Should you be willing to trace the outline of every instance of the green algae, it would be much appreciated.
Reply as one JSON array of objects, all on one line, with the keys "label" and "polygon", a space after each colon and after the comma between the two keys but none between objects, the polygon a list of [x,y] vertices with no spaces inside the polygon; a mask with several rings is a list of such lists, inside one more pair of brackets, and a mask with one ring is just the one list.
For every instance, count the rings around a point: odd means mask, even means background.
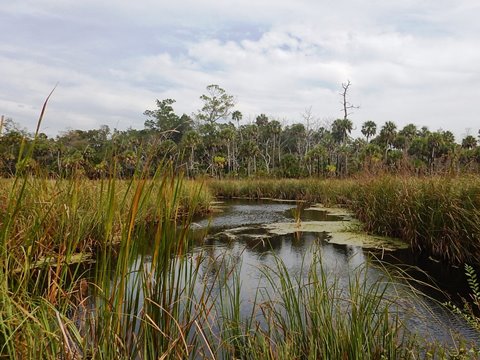
[{"label": "green algae", "polygon": [[298,224],[290,222],[266,224],[263,226],[271,235],[282,235],[293,234],[298,232],[326,233],[329,235],[328,242],[336,244],[357,246],[365,248],[371,248],[387,250],[391,251],[395,250],[408,248],[408,244],[398,239],[387,237],[370,235],[366,233],[359,231],[360,223],[356,221],[309,221]]}]

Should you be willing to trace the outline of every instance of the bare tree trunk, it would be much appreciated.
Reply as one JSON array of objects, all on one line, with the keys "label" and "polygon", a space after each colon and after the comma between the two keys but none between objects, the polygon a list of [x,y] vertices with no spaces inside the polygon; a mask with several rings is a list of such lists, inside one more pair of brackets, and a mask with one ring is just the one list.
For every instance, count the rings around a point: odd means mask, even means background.
[{"label": "bare tree trunk", "polygon": [[342,101],[344,116],[344,120],[348,119],[348,117],[350,114],[348,111],[351,109],[357,109],[360,107],[356,106],[355,106],[348,102],[347,98],[348,90],[351,84],[350,80],[348,80],[347,83],[342,83],[343,92],[339,94],[342,96]]},{"label": "bare tree trunk", "polygon": [[273,138],[273,140],[272,151],[273,149],[272,156],[273,154],[272,159],[272,168],[274,171],[275,167],[275,152],[276,140],[275,142],[276,138],[276,136],[274,133]]},{"label": "bare tree trunk", "polygon": [[228,167],[228,171],[229,173],[232,169],[231,164],[232,163],[231,160],[230,147],[230,143],[227,143],[227,155]]}]

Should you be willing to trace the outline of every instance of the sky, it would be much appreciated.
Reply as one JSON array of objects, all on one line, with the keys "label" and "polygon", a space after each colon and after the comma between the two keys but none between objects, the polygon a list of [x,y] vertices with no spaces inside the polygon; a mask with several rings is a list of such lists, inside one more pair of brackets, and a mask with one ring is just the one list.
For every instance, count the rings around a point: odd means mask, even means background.
[{"label": "sky", "polygon": [[34,130],[44,100],[53,87],[58,84],[49,102],[42,130],[52,136],[69,129],[93,129],[105,124],[115,129],[143,128],[145,109],[155,109],[155,99],[175,98],[174,110],[179,114],[194,114],[202,105],[200,98],[209,84],[218,84],[236,99],[236,109],[243,113],[245,123],[251,122],[262,113],[285,124],[300,122],[310,108],[314,126],[328,125],[334,119],[343,117],[340,93],[344,82],[351,81],[347,99],[359,108],[349,114],[358,136],[363,122],[373,120],[380,126],[387,121],[394,121],[400,129],[410,122],[434,130],[450,130],[460,139],[467,134],[477,135],[480,124],[479,112],[480,88],[480,0],[308,0],[281,1],[275,0],[85,0],[79,1],[57,0],[1,0],[0,13],[0,112],[30,130]]}]

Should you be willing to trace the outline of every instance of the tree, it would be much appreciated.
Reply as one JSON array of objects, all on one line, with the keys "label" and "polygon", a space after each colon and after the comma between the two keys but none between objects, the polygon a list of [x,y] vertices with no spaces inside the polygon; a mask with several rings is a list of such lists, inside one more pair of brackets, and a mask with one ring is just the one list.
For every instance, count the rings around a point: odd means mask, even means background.
[{"label": "tree", "polygon": [[386,149],[388,149],[392,146],[394,141],[397,134],[396,130],[397,128],[396,124],[391,121],[387,121],[382,128],[380,132],[380,136],[381,140],[385,145]]},{"label": "tree", "polygon": [[441,156],[442,155],[441,151],[442,147],[444,144],[444,139],[441,132],[433,132],[427,136],[427,148],[429,152],[430,156],[429,161],[430,167],[430,171],[433,173],[435,170],[435,160],[436,158]]},{"label": "tree", "polygon": [[382,150],[379,146],[375,144],[370,143],[362,149],[360,154],[360,158],[363,162],[363,168],[369,172],[375,171],[377,166],[375,166],[381,162],[382,154]]},{"label": "tree", "polygon": [[361,132],[366,138],[367,144],[369,141],[370,137],[371,137],[375,136],[377,128],[377,126],[375,122],[371,121],[366,121],[362,126]]},{"label": "tree", "polygon": [[[339,174],[347,175],[348,171],[348,152],[347,141],[351,132],[353,128],[352,122],[348,119],[336,119],[332,125],[332,135],[336,143],[340,145],[337,150],[336,168]],[[344,160],[342,167],[340,159],[342,155]]]},{"label": "tree", "polygon": [[[280,164],[281,158],[281,144],[280,139],[282,131],[282,127],[279,121],[275,120],[271,120],[269,124],[269,132],[271,133],[273,141],[272,148],[272,168],[275,168],[275,159],[278,159],[278,164]],[[275,150],[276,152],[278,148],[277,156],[278,155],[276,158],[275,154]]]},{"label": "tree", "polygon": [[257,133],[258,145],[260,151],[259,154],[263,160],[266,172],[270,173],[271,164],[274,160],[274,156],[270,150],[271,145],[275,150],[275,136],[272,132],[271,124],[268,118],[265,114],[261,114],[256,117],[256,122],[258,134]]},{"label": "tree", "polygon": [[462,145],[461,143],[462,148],[468,149],[472,149],[476,147],[477,145],[477,141],[474,136],[470,135],[467,135],[462,141]]},{"label": "tree", "polygon": [[403,157],[403,152],[400,150],[394,149],[392,149],[387,152],[386,164],[392,169],[397,169],[400,167],[401,161]]},{"label": "tree", "polygon": [[225,119],[230,115],[231,111],[235,104],[234,96],[227,94],[225,90],[217,85],[210,85],[206,87],[208,95],[203,94],[200,98],[203,102],[203,106],[201,110],[196,114],[198,120],[206,122],[210,124],[216,123],[219,119]]},{"label": "tree", "polygon": [[400,136],[401,135],[404,136],[408,142],[411,142],[415,136],[417,136],[418,131],[416,126],[413,124],[407,124],[403,129],[398,132]]},{"label": "tree", "polygon": [[264,114],[260,114],[260,115],[256,117],[256,123],[258,127],[266,127],[264,126],[268,125],[269,120],[267,116]]},{"label": "tree", "polygon": [[242,120],[243,116],[241,112],[237,110],[235,110],[232,114],[232,120],[236,121],[237,123],[237,127],[239,127],[239,122]]},{"label": "tree", "polygon": [[161,134],[164,139],[170,139],[179,144],[183,134],[191,128],[192,120],[185,114],[180,117],[175,113],[172,106],[176,101],[172,99],[165,99],[161,101],[157,99],[156,101],[157,109],[153,110],[145,110],[144,115],[148,117],[144,124],[146,129],[156,133]]},{"label": "tree", "polygon": [[27,135],[24,131],[20,130],[16,123],[14,123],[12,119],[7,118],[3,123],[3,127],[0,139],[0,175],[7,176],[11,176],[15,174],[18,157],[23,143],[28,139]]},{"label": "tree", "polygon": [[335,140],[339,143],[344,144],[347,142],[348,136],[351,132],[353,128],[353,123],[348,119],[338,119],[333,122],[332,127],[332,134]]},{"label": "tree", "polygon": [[290,178],[299,177],[300,175],[299,161],[297,157],[296,157],[292,154],[288,153],[283,156],[281,161],[282,175],[285,177]]},{"label": "tree", "polygon": [[192,130],[188,130],[184,135],[181,143],[182,147],[189,150],[189,155],[187,171],[189,176],[193,176],[195,173],[195,150],[202,140],[198,132]]},{"label": "tree", "polygon": [[[214,156],[221,156],[220,152],[222,145],[222,140],[219,136],[220,131],[218,121],[221,119],[225,119],[231,115],[231,111],[235,103],[233,96],[226,93],[226,91],[217,85],[210,85],[206,87],[208,93],[203,95],[199,98],[203,101],[203,106],[197,113],[195,116],[200,123],[199,130],[203,138],[204,148],[204,158],[207,159],[208,164],[207,169],[210,169],[213,176],[216,168],[216,163],[214,163]],[[241,114],[236,112],[235,116],[237,119],[241,119]]]},{"label": "tree", "polygon": [[406,154],[410,145],[415,137],[418,136],[418,132],[417,127],[413,124],[409,124],[405,126],[398,132],[398,136],[401,136],[403,139],[403,144],[401,148],[404,152]]},{"label": "tree", "polygon": [[[235,139],[236,135],[235,126],[230,121],[229,124],[221,124],[220,131],[219,135],[227,149],[227,159],[226,157],[227,168],[229,172],[233,169],[234,165],[232,165],[236,163],[236,158]],[[222,165],[222,170],[224,167]]]},{"label": "tree", "polygon": [[343,107],[342,112],[343,110],[344,115],[343,119],[346,120],[351,113],[349,110],[354,109],[358,109],[359,107],[360,106],[355,106],[350,103],[347,99],[348,91],[351,84],[350,80],[348,80],[347,83],[342,83],[342,87],[343,91],[340,94],[342,98],[342,103]]},{"label": "tree", "polygon": [[324,160],[327,156],[327,151],[324,146],[318,144],[307,152],[305,159],[307,163],[307,167],[310,177],[314,172],[319,177],[321,173],[324,165]]},{"label": "tree", "polygon": [[[257,164],[256,160],[260,150],[258,146],[258,128],[256,124],[251,124],[247,125],[242,125],[239,130],[241,133],[241,137],[242,141],[240,145],[239,153],[243,157],[244,161],[247,165],[247,175],[249,176],[257,170]],[[251,169],[253,164],[253,170]]]},{"label": "tree", "polygon": [[312,137],[313,133],[312,128],[312,121],[314,121],[314,117],[312,113],[312,108],[311,106],[307,108],[306,108],[303,114],[302,115],[304,122],[306,125],[306,137],[305,156],[307,153],[313,145],[312,144]]}]

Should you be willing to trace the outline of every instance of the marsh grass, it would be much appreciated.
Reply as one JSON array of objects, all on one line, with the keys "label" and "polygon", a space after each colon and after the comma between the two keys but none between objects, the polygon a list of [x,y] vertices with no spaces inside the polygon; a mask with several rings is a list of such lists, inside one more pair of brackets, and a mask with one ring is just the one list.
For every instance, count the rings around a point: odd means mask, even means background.
[{"label": "marsh grass", "polygon": [[406,335],[395,306],[395,301],[386,297],[387,283],[380,281],[368,281],[365,275],[366,269],[350,274],[347,288],[342,287],[336,277],[326,272],[317,253],[307,271],[307,279],[291,276],[283,263],[277,260],[274,267],[263,272],[272,287],[278,283],[280,284],[276,299],[267,294],[268,301],[264,305],[264,310],[269,323],[267,332],[277,346],[269,351],[273,355],[269,358],[318,358],[341,359],[407,358],[408,353],[407,349],[413,340]]},{"label": "marsh grass", "polygon": [[334,180],[298,179],[246,179],[244,180],[210,180],[207,184],[215,196],[229,198],[249,198],[253,199],[268,198],[291,200],[302,200],[312,202],[320,202],[328,205],[339,204],[344,204],[351,199],[347,196],[350,190],[354,190],[356,186],[356,181],[352,180]]},{"label": "marsh grass", "polygon": [[[57,181],[25,178],[24,189],[15,206],[7,207],[13,212],[2,215],[2,231],[7,248],[6,257],[0,269],[0,339],[0,358],[82,359],[222,358],[279,359],[303,358],[320,359],[395,359],[418,358],[427,352],[447,354],[449,350],[433,345],[427,348],[408,333],[398,313],[397,299],[386,294],[386,282],[367,280],[365,272],[351,273],[347,289],[341,287],[337,279],[324,271],[318,254],[314,256],[314,262],[297,275],[292,275],[280,259],[262,270],[268,286],[257,289],[249,314],[242,313],[240,264],[223,255],[211,262],[208,252],[190,253],[189,226],[195,213],[203,206],[203,189],[160,167],[152,178],[138,178],[126,183],[113,178],[95,184],[97,191],[84,188],[92,183],[79,179]],[[93,268],[69,261],[76,253],[94,248],[96,264]],[[57,260],[40,267],[30,266],[41,256],[52,255]],[[215,264],[216,274],[207,281],[203,277],[211,264]],[[185,191],[191,191],[188,196],[188,211],[184,211]],[[153,251],[143,252],[146,240]],[[12,218],[7,231],[3,226]],[[11,191],[22,191],[12,186]]]},{"label": "marsh grass", "polygon": [[[126,356],[135,348],[136,328],[148,321],[140,316],[140,307],[150,304],[152,308],[168,309],[164,303],[177,304],[178,293],[165,293],[166,289],[178,289],[178,279],[169,277],[172,272],[172,257],[183,256],[189,245],[186,236],[191,217],[205,208],[206,195],[199,184],[184,183],[181,178],[160,167],[153,179],[137,179],[127,182],[110,179],[93,183],[80,178],[58,181],[27,177],[10,180],[2,190],[2,197],[7,198],[7,204],[0,214],[0,230],[3,256],[0,268],[1,303],[0,355],[7,354],[11,358],[54,358],[61,354],[74,358],[94,353],[111,354],[112,358],[122,354]],[[155,226],[155,255],[136,285],[143,287],[142,300],[134,289],[127,289],[127,280],[130,276],[130,266],[138,254],[137,248],[145,241],[145,228]],[[82,254],[90,254],[97,262],[94,273],[80,260]],[[177,269],[177,275],[193,281],[194,277]],[[176,314],[174,310],[166,310],[173,320]],[[152,337],[151,332],[143,330],[142,336]],[[149,314],[148,322],[157,321]],[[145,328],[149,331],[155,327],[151,324]],[[84,294],[89,287],[90,297]],[[157,346],[159,352],[166,347]],[[170,324],[164,328],[175,328]]]},{"label": "marsh grass", "polygon": [[[32,153],[48,99],[42,109],[34,140],[28,148],[22,145],[18,157],[16,175],[11,179],[1,179],[0,206],[0,358],[18,359],[137,358],[155,358],[160,354],[182,358],[191,352],[184,339],[193,323],[190,319],[188,296],[186,301],[181,301],[195,279],[195,268],[174,259],[183,258],[190,245],[187,236],[191,216],[207,211],[211,197],[201,183],[188,181],[172,171],[168,164],[160,164],[151,177],[153,165],[147,161],[148,168],[136,170],[132,180],[122,181],[113,176],[97,181],[90,181],[77,174],[68,179],[46,179],[40,174],[35,176],[25,170]],[[139,249],[146,240],[147,229],[155,228],[155,253],[152,259],[138,256]],[[131,264],[139,260],[139,268],[132,274]],[[97,261],[93,268],[83,260]]]}]

